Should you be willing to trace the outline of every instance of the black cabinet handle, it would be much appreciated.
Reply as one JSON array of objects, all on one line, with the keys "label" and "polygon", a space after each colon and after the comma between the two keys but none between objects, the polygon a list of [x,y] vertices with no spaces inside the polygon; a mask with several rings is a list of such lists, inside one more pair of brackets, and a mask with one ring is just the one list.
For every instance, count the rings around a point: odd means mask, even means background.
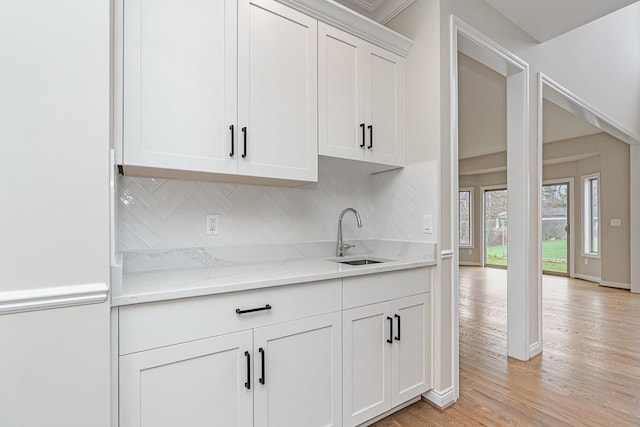
[{"label": "black cabinet handle", "polygon": [[360,126],[362,130],[362,144],[359,146],[362,148],[366,147],[365,146],[365,140],[366,136],[365,129],[365,123],[361,123]]},{"label": "black cabinet handle", "polygon": [[261,354],[261,377],[259,378],[259,382],[264,385],[265,383],[265,352],[263,348],[259,348],[259,350],[258,350]]},{"label": "black cabinet handle", "polygon": [[389,339],[386,340],[386,342],[392,344],[393,342],[393,318],[388,316],[387,315],[387,320],[389,320]]},{"label": "black cabinet handle", "polygon": [[248,351],[245,351],[244,354],[246,358],[247,362],[247,382],[244,383],[245,388],[250,389],[251,387],[250,383],[251,379],[250,373],[251,374],[250,354]]},{"label": "black cabinet handle", "polygon": [[232,125],[228,127],[231,132],[231,152],[229,153],[229,157],[233,157],[236,153],[235,152],[235,144],[233,140],[233,130],[234,126]]},{"label": "black cabinet handle", "polygon": [[370,125],[368,127],[370,135],[370,140],[369,144],[367,148],[370,149],[373,147],[373,127],[374,126]]},{"label": "black cabinet handle", "polygon": [[400,341],[401,331],[401,319],[400,315],[396,314],[394,316],[397,320],[397,330],[398,332],[396,337],[394,337],[395,340]]},{"label": "black cabinet handle", "polygon": [[267,304],[263,307],[255,308],[242,310],[238,308],[236,309],[236,313],[239,314],[243,314],[255,312],[260,311],[269,310],[273,307],[269,304]]},{"label": "black cabinet handle", "polygon": [[231,148],[230,157],[234,157],[235,152],[234,151],[234,126],[233,124],[229,126],[229,128],[231,132]]},{"label": "black cabinet handle", "polygon": [[242,127],[241,130],[243,134],[243,151],[242,158],[246,158],[247,154],[247,129],[246,127]]}]

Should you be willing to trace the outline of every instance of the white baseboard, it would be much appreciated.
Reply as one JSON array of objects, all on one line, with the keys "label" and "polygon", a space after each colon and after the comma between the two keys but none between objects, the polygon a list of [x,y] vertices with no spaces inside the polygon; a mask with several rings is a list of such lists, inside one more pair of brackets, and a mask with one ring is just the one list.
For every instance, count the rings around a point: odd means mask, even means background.
[{"label": "white baseboard", "polygon": [[459,261],[459,265],[462,266],[476,266],[481,267],[482,265],[482,263],[481,262],[467,261]]},{"label": "white baseboard", "polygon": [[539,341],[535,343],[534,343],[529,346],[529,357],[532,358],[536,356],[542,352],[542,347],[540,341]]},{"label": "white baseboard", "polygon": [[579,279],[588,281],[596,283],[600,283],[601,281],[602,280],[598,277],[580,274],[576,273],[574,277]]},{"label": "white baseboard", "polygon": [[608,281],[600,281],[600,286],[610,287],[629,290],[632,288],[631,287],[630,283],[624,283]]},{"label": "white baseboard", "polygon": [[455,396],[453,387],[448,388],[448,389],[440,391],[434,389],[430,390],[422,396],[424,397],[436,406],[443,409],[449,406],[455,402]]},{"label": "white baseboard", "polygon": [[57,308],[97,303],[101,303],[106,300],[108,292],[108,286],[104,283],[96,283],[92,284],[85,284],[55,287],[14,291],[0,292],[0,315],[5,314]]}]

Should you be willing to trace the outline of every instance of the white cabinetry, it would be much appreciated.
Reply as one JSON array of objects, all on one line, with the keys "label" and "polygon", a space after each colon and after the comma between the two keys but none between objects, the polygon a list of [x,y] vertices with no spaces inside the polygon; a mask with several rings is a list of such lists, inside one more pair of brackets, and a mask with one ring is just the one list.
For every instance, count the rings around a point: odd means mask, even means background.
[{"label": "white cabinetry", "polygon": [[318,34],[319,154],[334,157],[398,166],[403,166],[405,162],[403,123],[404,100],[403,93],[403,59],[399,56],[343,31],[319,22]]},{"label": "white cabinetry", "polygon": [[123,162],[126,171],[130,167],[200,172],[307,181],[317,181],[317,20],[271,0],[221,0],[144,2],[140,0],[124,0],[123,81]]},{"label": "white cabinetry", "polygon": [[252,347],[252,335],[251,330],[164,347],[120,357],[120,426],[163,427],[217,425],[251,427],[253,423],[252,409],[253,405],[251,390],[244,385],[247,380],[247,357],[244,353]]},{"label": "white cabinetry", "polygon": [[303,426],[342,426],[342,393],[341,316],[338,312],[256,329],[254,333],[255,374],[254,417],[256,427]]},{"label": "white cabinetry", "polygon": [[[424,272],[424,268],[371,276],[364,276],[344,280],[345,304],[350,305],[368,304],[343,311],[343,361],[344,365],[343,422],[345,427],[358,425],[387,411],[431,389],[430,352],[430,298],[429,287],[430,279]],[[378,291],[387,283],[385,291]],[[410,295],[387,300],[400,295]],[[414,295],[417,290],[423,292]],[[377,300],[384,302],[370,303]]]},{"label": "white cabinetry", "polygon": [[[213,425],[236,426],[342,426],[342,322],[340,308],[340,279],[305,285],[296,285],[214,296],[177,300],[123,307],[119,310],[120,348],[119,398],[120,402],[120,427],[193,426]],[[210,336],[220,332],[228,332],[221,335]]]}]

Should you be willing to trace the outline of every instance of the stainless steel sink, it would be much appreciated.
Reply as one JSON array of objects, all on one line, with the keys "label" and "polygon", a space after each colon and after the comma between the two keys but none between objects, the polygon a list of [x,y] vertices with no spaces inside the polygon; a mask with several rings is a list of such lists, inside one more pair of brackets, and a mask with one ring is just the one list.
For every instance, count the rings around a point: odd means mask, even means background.
[{"label": "stainless steel sink", "polygon": [[384,262],[385,261],[381,261],[369,259],[364,258],[366,259],[362,259],[339,261],[335,261],[342,264],[355,265],[353,266],[364,265],[375,264]]}]

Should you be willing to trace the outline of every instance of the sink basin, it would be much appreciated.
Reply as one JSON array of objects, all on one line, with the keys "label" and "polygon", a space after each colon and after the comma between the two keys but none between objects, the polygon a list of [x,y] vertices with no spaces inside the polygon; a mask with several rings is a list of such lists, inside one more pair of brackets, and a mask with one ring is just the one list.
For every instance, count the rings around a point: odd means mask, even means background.
[{"label": "sink basin", "polygon": [[364,265],[375,264],[384,262],[385,261],[381,261],[369,259],[357,259],[355,260],[335,261],[342,264],[354,265],[355,266],[360,265]]}]

